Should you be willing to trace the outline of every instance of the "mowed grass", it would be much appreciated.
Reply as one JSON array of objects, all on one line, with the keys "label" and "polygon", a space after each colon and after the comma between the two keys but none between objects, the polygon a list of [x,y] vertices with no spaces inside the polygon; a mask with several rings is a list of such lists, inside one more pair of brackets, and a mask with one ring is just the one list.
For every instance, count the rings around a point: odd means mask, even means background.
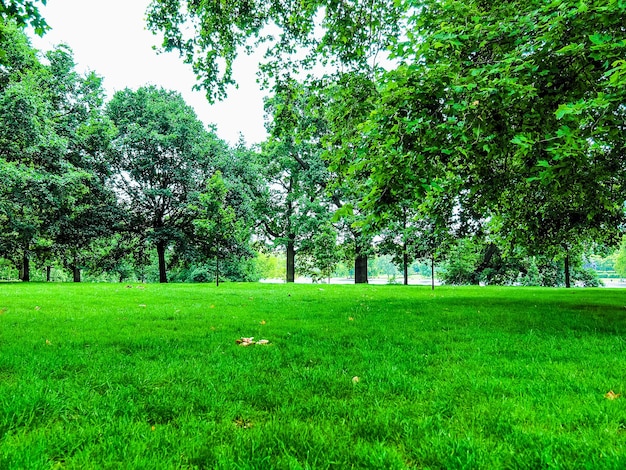
[{"label": "mowed grass", "polygon": [[[563,290],[520,288],[475,288],[380,286],[223,284],[218,288],[210,285],[14,284],[0,284],[0,469],[211,468],[384,468],[573,468],[626,468],[626,397],[606,398],[607,391],[626,395],[626,291],[609,289]],[[271,344],[240,347],[234,341],[243,336],[269,340]]]}]

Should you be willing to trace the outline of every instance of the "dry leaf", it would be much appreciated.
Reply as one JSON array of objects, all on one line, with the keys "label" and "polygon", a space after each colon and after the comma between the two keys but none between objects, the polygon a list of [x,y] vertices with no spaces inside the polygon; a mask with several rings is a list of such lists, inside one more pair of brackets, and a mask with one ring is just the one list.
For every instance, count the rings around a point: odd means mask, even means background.
[{"label": "dry leaf", "polygon": [[261,325],[265,325],[266,323],[265,319],[264,321],[263,319],[260,323]]},{"label": "dry leaf", "polygon": [[146,304],[139,304],[139,307],[145,308],[146,306]]},{"label": "dry leaf", "polygon": [[611,390],[605,394],[605,398],[609,399],[610,400],[614,400],[620,397],[621,394],[616,394]]},{"label": "dry leaf", "polygon": [[254,337],[240,337],[242,338],[236,340],[236,343],[240,345],[245,347],[250,345],[255,344],[254,339]]},{"label": "dry leaf", "polygon": [[269,340],[262,339],[262,340],[257,341],[256,344],[261,345],[269,344]]},{"label": "dry leaf", "polygon": [[348,320],[350,321],[354,321],[354,317],[349,317]]},{"label": "dry leaf", "polygon": [[45,343],[48,347],[49,346],[53,344],[47,339],[46,338]]},{"label": "dry leaf", "polygon": [[155,431],[155,429],[156,429],[154,425],[152,426],[151,427],[151,431]]},{"label": "dry leaf", "polygon": [[5,308],[1,308],[0,311],[0,315],[2,315],[6,313],[7,311],[7,309]]},{"label": "dry leaf", "polygon": [[40,310],[40,306],[35,306],[35,310],[38,310],[36,311]]},{"label": "dry leaf", "polygon": [[352,378],[352,382],[354,383],[358,383],[360,380],[361,379],[357,376],[355,376]]},{"label": "dry leaf", "polygon": [[233,422],[237,427],[247,429],[245,428],[250,428],[254,425],[253,424],[250,420],[239,417],[237,417]]}]

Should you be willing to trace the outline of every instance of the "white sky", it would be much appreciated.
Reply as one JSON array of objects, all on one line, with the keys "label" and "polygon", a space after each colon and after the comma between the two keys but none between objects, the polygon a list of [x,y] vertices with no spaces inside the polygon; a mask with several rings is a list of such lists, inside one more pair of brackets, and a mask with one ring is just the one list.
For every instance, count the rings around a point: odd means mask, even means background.
[{"label": "white sky", "polygon": [[47,6],[41,8],[42,15],[52,28],[43,38],[33,37],[32,42],[34,47],[40,50],[47,50],[63,42],[72,48],[78,71],[92,70],[104,78],[104,84],[109,100],[114,93],[127,87],[134,89],[150,84],[180,92],[187,103],[193,107],[201,121],[207,124],[215,124],[220,138],[234,145],[241,132],[248,144],[259,143],[267,136],[264,126],[263,95],[256,81],[257,60],[241,55],[235,66],[234,75],[239,85],[239,89],[229,88],[227,100],[212,106],[207,101],[204,92],[193,92],[192,88],[196,81],[190,65],[186,65],[177,54],[158,54],[151,47],[159,44],[160,38],[151,34],[145,27],[145,11],[150,0],[48,0]]}]

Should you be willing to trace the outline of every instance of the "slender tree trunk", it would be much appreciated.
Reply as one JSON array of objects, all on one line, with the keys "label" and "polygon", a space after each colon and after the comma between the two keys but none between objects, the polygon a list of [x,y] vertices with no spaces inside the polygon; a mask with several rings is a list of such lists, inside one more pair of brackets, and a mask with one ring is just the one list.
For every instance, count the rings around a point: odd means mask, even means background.
[{"label": "slender tree trunk", "polygon": [[216,286],[219,287],[219,256],[216,255]]},{"label": "slender tree trunk", "polygon": [[408,285],[408,262],[407,241],[406,242],[407,235],[407,211],[406,207],[403,207],[403,265],[404,285]]},{"label": "slender tree trunk", "polygon": [[289,233],[288,238],[287,246],[286,273],[286,282],[291,283],[295,282],[295,235]]},{"label": "slender tree trunk", "polygon": [[158,261],[159,267],[159,283],[167,283],[167,277],[165,257],[165,253],[166,243],[163,241],[158,241],[156,246],[157,246]]},{"label": "slender tree trunk", "polygon": [[403,255],[403,269],[404,281],[404,285],[408,285],[408,254],[406,250],[407,248],[405,242],[403,249],[404,250]]},{"label": "slender tree trunk", "polygon": [[22,261],[22,267],[21,271],[20,276],[21,281],[25,282],[29,282],[30,280],[30,261],[28,252],[25,250]]},{"label": "slender tree trunk", "polygon": [[566,289],[571,287],[570,268],[570,261],[569,250],[568,252],[567,250],[566,255],[564,262],[565,281],[565,285]]},{"label": "slender tree trunk", "polygon": [[435,265],[434,256],[435,255],[431,256],[431,290],[434,290],[435,288]]},{"label": "slender tree trunk", "polygon": [[51,282],[51,266],[47,266],[46,269],[46,282]]}]

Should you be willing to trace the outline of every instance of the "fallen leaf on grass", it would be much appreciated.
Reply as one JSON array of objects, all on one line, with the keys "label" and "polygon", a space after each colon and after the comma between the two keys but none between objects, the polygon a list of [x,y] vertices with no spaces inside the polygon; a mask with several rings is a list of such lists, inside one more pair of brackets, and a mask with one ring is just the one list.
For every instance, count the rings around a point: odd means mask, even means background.
[{"label": "fallen leaf on grass", "polygon": [[254,344],[254,337],[240,337],[242,338],[236,340],[236,343],[240,345],[245,347]]},{"label": "fallen leaf on grass", "polygon": [[35,306],[35,310],[38,310],[36,311],[40,310],[41,307],[39,306]]},{"label": "fallen leaf on grass", "polygon": [[48,347],[49,346],[53,344],[47,339],[46,338],[45,343]]},{"label": "fallen leaf on grass", "polygon": [[2,315],[6,313],[7,311],[7,309],[5,308],[0,308],[0,315]]},{"label": "fallen leaf on grass", "polygon": [[212,304],[212,306],[211,304],[209,308],[211,309],[215,308],[215,305]]},{"label": "fallen leaf on grass", "polygon": [[269,340],[262,339],[258,341],[254,341],[254,337],[240,337],[242,338],[236,340],[236,344],[245,347],[256,344],[260,345],[264,345],[269,344]]},{"label": "fallen leaf on grass", "polygon": [[360,378],[358,376],[354,376],[352,379],[353,384],[354,383],[356,383],[360,382]]},{"label": "fallen leaf on grass", "polygon": [[604,395],[605,397],[606,398],[610,400],[614,400],[620,397],[621,394],[616,394],[611,390]]},{"label": "fallen leaf on grass", "polygon": [[250,428],[254,425],[253,424],[250,420],[239,417],[234,420],[233,424],[238,427],[241,428],[245,429]]},{"label": "fallen leaf on grass", "polygon": [[349,317],[348,320],[350,321],[354,321],[354,317]]},{"label": "fallen leaf on grass", "polygon": [[146,306],[146,304],[139,304],[139,307],[145,308]]},{"label": "fallen leaf on grass", "polygon": [[263,319],[260,323],[261,325],[265,325],[266,323],[265,319],[264,321]]}]

